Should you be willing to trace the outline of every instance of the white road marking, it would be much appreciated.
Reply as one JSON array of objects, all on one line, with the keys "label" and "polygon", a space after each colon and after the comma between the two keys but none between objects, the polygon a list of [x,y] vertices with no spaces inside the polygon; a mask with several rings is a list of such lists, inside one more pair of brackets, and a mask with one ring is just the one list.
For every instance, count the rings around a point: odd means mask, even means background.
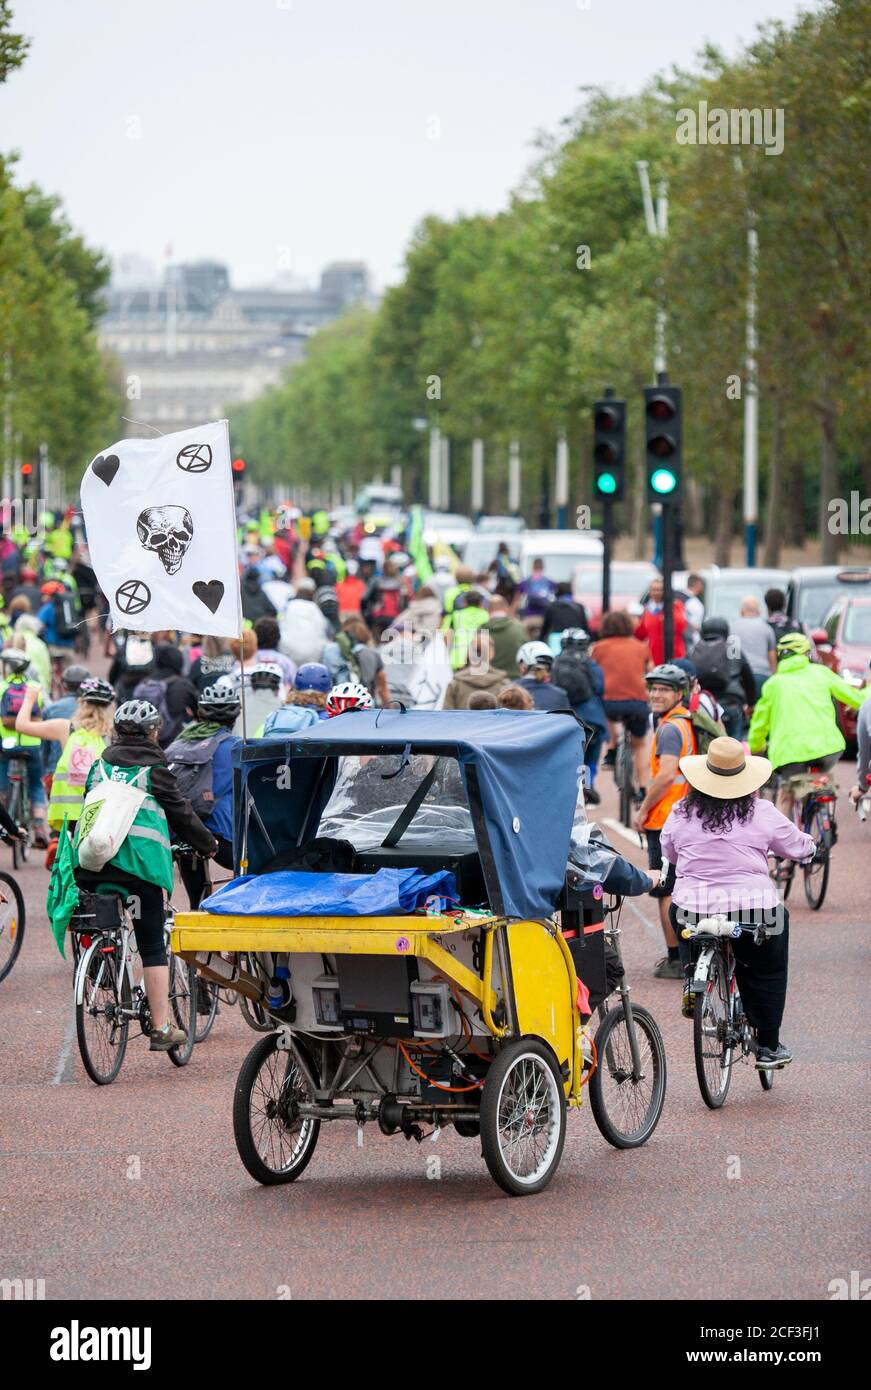
[{"label": "white road marking", "polygon": [[661,929],[659,925],[654,923],[642,913],[631,898],[624,898],[624,903],[638,919],[643,925],[648,936],[658,945],[663,945],[663,938]]},{"label": "white road marking", "polygon": [[56,1085],[72,1080],[73,1063],[72,1058],[72,1047],[75,1036],[75,1012],[73,1003],[71,1002],[64,1033],[64,1038],[51,1084]]},{"label": "white road marking", "polygon": [[637,849],[643,848],[639,835],[637,831],[627,829],[623,824],[615,819],[609,818],[603,818],[600,822],[600,824],[617,833],[627,840]]}]

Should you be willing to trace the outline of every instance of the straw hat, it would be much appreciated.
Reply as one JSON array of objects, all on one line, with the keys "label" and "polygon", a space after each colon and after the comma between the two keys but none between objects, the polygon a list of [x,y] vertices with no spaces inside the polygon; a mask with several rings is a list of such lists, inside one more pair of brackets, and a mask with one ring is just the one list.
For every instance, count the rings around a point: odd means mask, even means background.
[{"label": "straw hat", "polygon": [[730,737],[716,737],[710,744],[706,754],[680,758],[679,767],[690,786],[709,796],[722,799],[735,799],[757,791],[771,777],[772,765],[767,758],[745,754],[743,744]]}]

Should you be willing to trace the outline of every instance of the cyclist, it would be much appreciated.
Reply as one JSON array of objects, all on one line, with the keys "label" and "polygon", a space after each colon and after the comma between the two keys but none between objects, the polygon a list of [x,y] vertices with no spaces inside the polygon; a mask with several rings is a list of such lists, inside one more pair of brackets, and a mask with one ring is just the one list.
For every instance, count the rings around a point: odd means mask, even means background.
[{"label": "cyclist", "polygon": [[[634,820],[635,829],[646,833],[649,868],[662,871],[661,831],[675,804],[687,793],[687,782],[680,769],[680,759],[697,753],[696,739],[687,702],[689,695],[689,679],[685,671],[672,662],[653,667],[646,675],[650,706],[656,722],[650,757],[650,780]],[[677,938],[670,922],[669,911],[675,874],[672,867],[650,892],[658,900],[660,921],[668,953],[655,965],[654,974],[657,978],[681,979],[683,975]]]},{"label": "cyclist", "polygon": [[866,692],[853,688],[826,666],[809,661],[811,642],[804,634],[792,632],[782,636],[777,643],[777,670],[764,684],[754,711],[747,737],[751,753],[760,753],[767,748],[767,755],[784,784],[781,793],[781,808],[788,817],[793,815],[794,796],[787,779],[804,774],[811,764],[827,772],[834,767],[844,750],[845,741],[838,725],[833,699],[858,709]]},{"label": "cyclist", "polygon": [[572,707],[566,692],[562,687],[552,684],[551,675],[555,656],[546,643],[539,641],[530,641],[523,644],[516,653],[516,660],[520,675],[515,683],[529,694],[536,709],[561,712],[572,712]]},{"label": "cyclist", "polygon": [[591,638],[583,628],[567,627],[559,633],[561,649],[554,662],[552,673],[555,684],[565,690],[575,714],[591,731],[587,739],[584,757],[587,774],[585,799],[588,804],[599,805],[601,798],[594,786],[601,746],[608,732],[608,724],[602,700],[604,689],[604,675],[602,669],[590,652]]},{"label": "cyclist", "polygon": [[166,1051],[185,1042],[186,1034],[169,1020],[168,985],[169,979],[164,936],[164,893],[173,891],[173,869],[169,833],[210,857],[218,851],[218,841],[182,796],[157,739],[162,716],[149,701],[133,699],[121,704],[114,716],[115,738],[88,774],[89,788],[98,774],[129,782],[145,769],[147,795],[116,855],[99,872],[76,868],[76,883],[89,890],[114,887],[135,899],[135,928],[152,1023],[150,1051]]},{"label": "cyclist", "polygon": [[[238,722],[241,706],[240,694],[235,688],[218,685],[202,692],[197,707],[197,720],[187,725],[166,751],[166,758],[182,796],[186,798],[219,844],[214,858],[220,867],[233,869],[233,783],[232,752],[240,741]],[[192,857],[180,857],[179,868],[193,911],[199,907],[206,883],[206,873],[201,861]]]},{"label": "cyclist", "polygon": [[56,742],[62,750],[52,778],[47,820],[52,837],[46,856],[46,868],[52,868],[60,832],[65,816],[71,829],[79,818],[88,775],[93,762],[100,757],[108,742],[112,731],[112,708],[116,695],[110,683],[98,677],[88,677],[80,683],[75,708],[71,717],[33,719],[32,708],[39,694],[33,686],[28,687],[15,722],[16,731],[46,742]]},{"label": "cyclist", "polygon": [[65,584],[57,579],[49,579],[41,587],[41,595],[44,601],[36,616],[42,625],[42,635],[53,660],[61,671],[74,662],[75,630],[71,625],[68,609],[70,596]]},{"label": "cyclist", "polygon": [[[280,666],[276,663],[258,662],[246,674],[246,680],[250,681],[250,694],[246,694],[245,725],[249,736],[262,737],[262,727],[266,719],[284,704],[280,693],[283,682],[283,674]],[[241,699],[237,705],[238,717],[235,724],[234,733],[241,738],[243,731],[241,709]],[[200,698],[200,708],[207,691]]]},{"label": "cyclist", "polygon": [[[850,789],[850,796],[854,803],[858,802],[868,789],[869,785],[868,778],[871,771],[871,699],[866,699],[860,709],[857,724],[857,734],[858,752],[856,784]],[[871,683],[871,662],[866,673],[866,695]]]},{"label": "cyclist", "polygon": [[815,842],[757,793],[772,773],[770,760],[746,755],[741,742],[724,736],[711,741],[706,754],[682,757],[679,767],[690,788],[688,795],[677,802],[661,831],[662,858],[677,868],[670,920],[678,939],[686,973],[682,1013],[693,1017],[691,982],[692,952],[680,933],[683,927],[703,917],[721,913],[748,926],[770,925],[774,930],[758,945],[749,931],[732,940],[739,991],[748,1020],[757,1031],[757,1070],[781,1068],[792,1060],[792,1054],[779,1037],[787,989],[789,919],[768,873],[768,853],[801,861],[815,854]]},{"label": "cyclist", "polygon": [[[4,675],[0,683],[0,725],[2,729],[2,755],[0,759],[0,801],[7,805],[9,794],[9,761],[12,756],[27,761],[27,779],[34,844],[43,849],[49,845],[46,824],[46,795],[42,777],[42,758],[39,738],[16,731],[16,720],[29,688],[25,676],[31,661],[26,653],[13,648],[2,648],[0,659]],[[34,698],[39,696],[39,687],[32,686]]]}]

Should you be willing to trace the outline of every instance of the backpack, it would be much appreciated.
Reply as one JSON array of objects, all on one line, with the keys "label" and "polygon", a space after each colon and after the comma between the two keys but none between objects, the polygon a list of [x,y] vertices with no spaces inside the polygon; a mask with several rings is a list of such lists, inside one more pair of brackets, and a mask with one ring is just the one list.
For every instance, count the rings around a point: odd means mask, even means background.
[{"label": "backpack", "polygon": [[285,705],[268,716],[264,723],[263,732],[263,737],[274,737],[278,738],[285,735],[294,734],[319,722],[316,709],[310,706],[303,706]]},{"label": "backpack", "polygon": [[166,750],[167,762],[175,777],[180,792],[191,804],[194,811],[201,819],[210,815],[215,810],[215,797],[213,789],[213,764],[215,752],[220,744],[234,736],[230,730],[221,730],[209,737],[199,740],[175,740]]},{"label": "backpack", "polygon": [[379,586],[377,606],[373,608],[372,616],[380,621],[386,620],[391,621],[400,615],[402,608],[402,593],[398,581],[381,581]]},{"label": "backpack", "polygon": [[334,639],[340,651],[344,664],[334,676],[335,683],[341,683],[347,681],[361,682],[361,669],[356,653],[361,644],[355,643],[348,633],[340,631]]},{"label": "backpack", "polygon": [[580,651],[564,650],[555,659],[551,673],[553,684],[562,687],[566,692],[570,703],[573,707],[583,703],[595,695],[595,691],[589,657]]},{"label": "backpack", "polygon": [[[0,719],[4,729],[14,732],[16,717],[23,705],[27,684],[26,680],[16,680],[6,687],[0,700]],[[33,714],[36,717],[38,710]]]},{"label": "backpack", "polygon": [[161,680],[154,677],[142,679],[134,688],[132,698],[149,701],[158,710],[161,720],[157,741],[163,746],[175,739],[185,721],[184,715],[175,717],[170,714],[167,702],[168,679]]},{"label": "backpack", "polygon": [[719,698],[726,692],[740,672],[741,666],[740,659],[728,656],[727,638],[700,639],[692,649],[692,660],[697,678],[701,686]]},{"label": "backpack", "polygon": [[707,753],[710,744],[714,738],[725,736],[726,729],[720,720],[716,720],[701,707],[697,707],[691,711],[691,722],[696,744],[696,753],[700,755]]},{"label": "backpack", "polygon": [[70,590],[53,596],[54,619],[56,637],[63,638],[75,637],[80,619],[79,606],[75,596]]}]

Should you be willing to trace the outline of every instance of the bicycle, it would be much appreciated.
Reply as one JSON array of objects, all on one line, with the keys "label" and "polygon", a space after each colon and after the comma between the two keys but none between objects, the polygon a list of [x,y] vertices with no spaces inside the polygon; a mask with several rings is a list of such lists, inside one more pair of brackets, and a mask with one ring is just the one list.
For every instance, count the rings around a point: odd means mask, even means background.
[{"label": "bicycle", "polygon": [[871,774],[867,774],[866,779],[866,786],[854,803],[856,813],[860,822],[864,823],[868,818],[871,813]]},{"label": "bicycle", "polygon": [[[806,774],[785,780],[802,787],[810,779],[810,785],[802,794],[794,796],[793,817],[799,829],[812,836],[816,845],[816,851],[812,859],[805,862],[803,870],[805,898],[810,910],[818,911],[822,906],[827,892],[830,870],[830,852],[837,838],[834,816],[836,793],[827,774],[818,767],[810,765]],[[788,899],[797,867],[795,860],[785,860],[775,856],[771,877],[780,886],[784,902]],[[777,779],[776,786],[781,787],[784,779]]]},{"label": "bicycle", "polygon": [[[223,989],[215,982],[200,976],[198,980],[198,990],[197,1023],[194,1041],[199,1044],[207,1038],[215,1020],[220,1002],[231,1007],[238,1003],[239,997],[235,991]],[[189,893],[190,909],[194,911],[198,910],[203,897],[209,896],[215,886],[211,881],[209,870],[209,859],[187,844],[179,843],[173,846],[173,858],[178,862],[187,859],[199,860],[205,872],[205,891],[196,903]]]},{"label": "bicycle", "polygon": [[[664,1103],[666,1087],[666,1061],[664,1041],[655,1019],[645,1007],[631,1002],[620,945],[620,916],[623,899],[615,898],[609,909],[605,937],[613,952],[610,961],[606,960],[607,983],[614,984],[611,993],[598,1007],[598,1026],[593,1040],[595,1065],[589,1080],[591,1108],[598,1127],[604,1138],[615,1147],[625,1149],[640,1147],[647,1141],[658,1123]],[[615,994],[619,996],[619,1004],[612,1003]]]},{"label": "bicycle", "polygon": [[31,810],[28,777],[30,759],[28,750],[21,748],[16,741],[8,748],[4,738],[3,759],[8,765],[9,786],[7,808],[10,817],[22,828],[23,834],[17,839],[11,840],[13,870],[17,870],[28,860],[33,841],[31,826]]},{"label": "bicycle", "polygon": [[[696,1076],[703,1100],[709,1109],[718,1109],[724,1104],[730,1087],[735,1051],[740,1048],[742,1060],[758,1054],[757,1032],[744,1013],[736,982],[732,939],[748,931],[753,932],[758,944],[770,934],[764,925],[748,927],[723,915],[700,918],[694,926],[684,926],[681,935],[702,945],[693,968],[691,983],[696,986],[693,1022],[693,1039]],[[760,1069],[758,1073],[763,1090],[770,1091],[774,1083],[773,1071]]]},{"label": "bicycle", "polygon": [[[116,1079],[124,1059],[131,1022],[138,1022],[143,1036],[150,1035],[152,1021],[143,983],[134,981],[133,963],[135,930],[129,901],[119,891],[108,894],[82,894],[68,930],[78,939],[74,991],[76,1032],[80,1054],[88,1076],[98,1085],[107,1085]],[[186,1066],[194,1048],[198,981],[194,968],[169,952],[172,909],[167,909],[164,928],[169,960],[169,1003],[171,1016],[186,1035],[185,1041],[167,1052],[175,1067]]]},{"label": "bicycle", "polygon": [[[0,982],[9,975],[19,955],[25,934],[26,916],[25,904],[19,885],[13,876],[0,870]],[[0,829],[0,840],[10,840],[10,836]]]}]

